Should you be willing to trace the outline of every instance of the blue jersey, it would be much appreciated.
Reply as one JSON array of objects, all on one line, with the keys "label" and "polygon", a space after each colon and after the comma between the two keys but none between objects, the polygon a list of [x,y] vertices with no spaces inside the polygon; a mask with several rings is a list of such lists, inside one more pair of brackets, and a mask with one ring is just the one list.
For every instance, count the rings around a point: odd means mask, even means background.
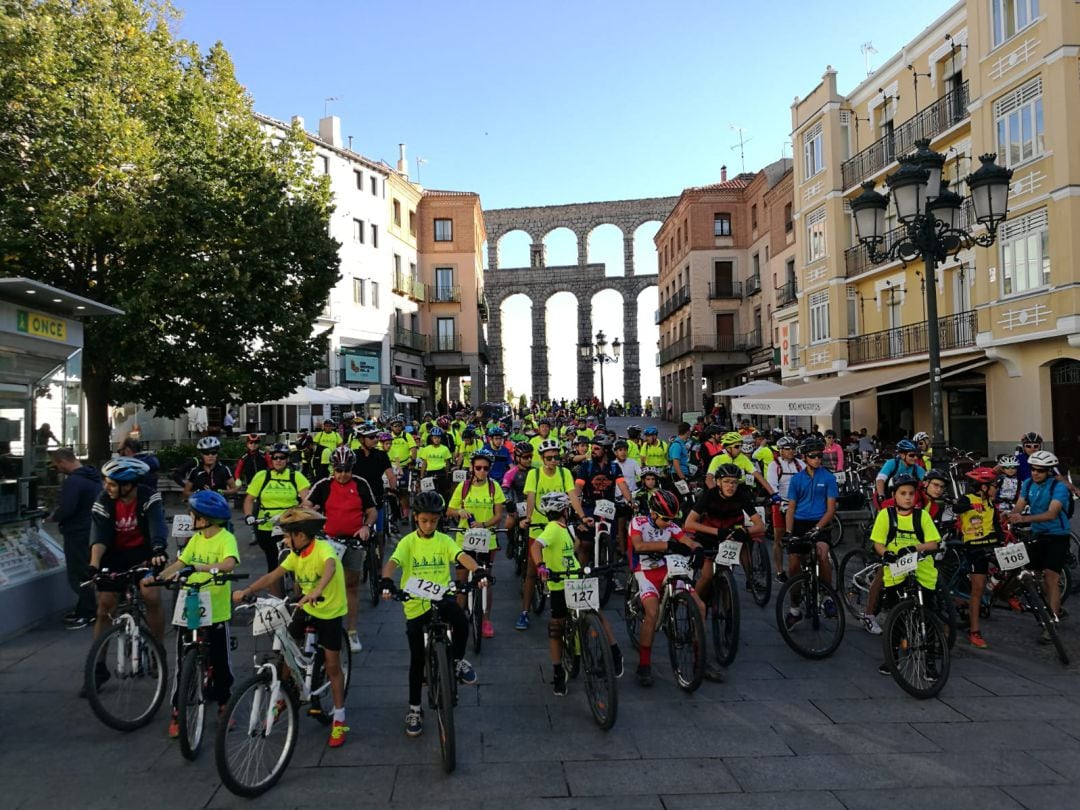
[{"label": "blue jersey", "polygon": [[825,515],[828,507],[827,498],[838,499],[838,490],[835,475],[823,467],[819,467],[817,472],[811,477],[808,467],[793,476],[788,489],[788,501],[796,501],[795,520],[818,520]]}]

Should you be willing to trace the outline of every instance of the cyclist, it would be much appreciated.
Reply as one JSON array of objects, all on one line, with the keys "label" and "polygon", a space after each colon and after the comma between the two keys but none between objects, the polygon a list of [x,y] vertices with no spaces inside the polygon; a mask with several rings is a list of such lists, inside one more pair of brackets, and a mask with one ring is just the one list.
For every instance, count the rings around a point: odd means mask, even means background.
[{"label": "cyclist", "polygon": [[830,472],[834,473],[843,471],[845,462],[843,449],[837,440],[837,434],[835,430],[829,429],[824,432],[824,441],[822,461],[822,466]]},{"label": "cyclist", "polygon": [[513,531],[519,520],[517,504],[524,504],[527,500],[524,490],[525,482],[529,471],[532,467],[533,448],[528,442],[515,445],[513,455],[515,464],[508,469],[501,481],[509,505],[506,512],[505,527],[508,533]]},{"label": "cyclist", "polygon": [[251,433],[246,435],[245,440],[246,449],[244,455],[238,460],[232,476],[237,482],[241,482],[246,489],[256,473],[270,468],[270,462],[267,454],[260,449],[260,438],[258,433]]},{"label": "cyclist", "polygon": [[459,468],[466,469],[470,468],[472,455],[477,451],[483,448],[483,442],[477,436],[476,430],[471,425],[463,428],[460,434],[461,440],[457,448],[455,459],[455,466]]},{"label": "cyclist", "polygon": [[279,523],[284,532],[285,544],[289,551],[279,566],[246,587],[233,593],[233,602],[240,602],[253,592],[276,585],[280,591],[280,582],[287,572],[292,572],[303,595],[289,628],[291,636],[298,641],[303,637],[306,627],[313,625],[316,631],[318,645],[323,648],[325,672],[330,683],[334,706],[328,746],[336,748],[344,745],[347,728],[345,714],[345,680],[340,658],[342,640],[342,618],[348,611],[343,568],[333,547],[327,541],[319,539],[326,517],[308,507],[291,507],[280,514]]},{"label": "cyclist", "polygon": [[[586,515],[592,516],[596,502],[601,499],[610,501],[614,504],[617,492],[623,501],[629,503],[632,497],[620,468],[611,455],[612,441],[603,434],[592,438],[591,458],[579,465],[574,472],[575,483],[581,503]],[[590,536],[589,532],[595,529],[595,525],[591,523],[585,526],[577,526],[577,535],[583,539]],[[579,549],[584,564],[593,550],[590,544],[584,544]],[[617,528],[613,524],[610,529]]]},{"label": "cyclist", "polygon": [[[481,587],[486,585],[487,572],[448,536],[437,530],[445,507],[442,497],[436,492],[427,491],[417,494],[413,500],[413,514],[417,529],[401,538],[393,554],[386,562],[383,572],[383,598],[388,599],[397,590],[391,577],[400,567],[402,584],[415,577],[446,587],[450,585],[452,568],[456,563],[475,573]],[[459,682],[466,685],[475,685],[478,679],[475,670],[464,657],[470,627],[463,610],[455,600],[449,599],[433,602],[412,598],[403,604],[410,655],[408,691],[408,711],[405,718],[406,734],[414,738],[422,733],[421,691],[424,675],[424,631],[430,621],[432,609],[437,610],[451,627],[452,634],[451,649],[452,664]]]},{"label": "cyclist", "polygon": [[506,445],[506,433],[500,426],[492,426],[487,431],[487,442],[485,447],[492,456],[491,478],[500,483],[514,462],[513,448]]},{"label": "cyclist", "polygon": [[750,457],[761,471],[765,471],[771,463],[775,460],[776,454],[776,449],[769,444],[769,431],[763,432],[755,430],[753,434],[753,446],[750,452]]},{"label": "cyclist", "polygon": [[896,456],[884,463],[875,479],[875,493],[876,501],[875,506],[880,509],[881,503],[886,497],[886,489],[895,490],[895,485],[892,479],[899,475],[911,476],[920,482],[924,477],[926,470],[920,463],[920,454],[916,445],[908,439],[903,439],[896,443]]},{"label": "cyclist", "polygon": [[660,469],[666,469],[668,462],[668,444],[659,438],[658,428],[654,424],[644,428],[642,442],[639,448],[640,457],[639,461],[644,466]]},{"label": "cyclist", "polygon": [[980,631],[980,614],[981,602],[991,560],[986,551],[1000,543],[1003,537],[998,513],[994,506],[997,484],[997,476],[991,468],[978,467],[966,473],[968,493],[957,498],[954,508],[971,572],[969,577],[970,591],[968,604],[969,642],[973,647],[984,649],[988,646]]},{"label": "cyclist", "polygon": [[919,463],[923,468],[928,470],[932,467],[931,458],[931,437],[926,432],[920,431],[913,435],[911,440],[914,442],[919,452]]},{"label": "cyclist", "polygon": [[[871,538],[876,553],[882,556],[883,562],[881,569],[886,603],[894,601],[895,587],[904,581],[907,575],[897,579],[891,573],[888,565],[904,554],[913,552],[930,553],[937,551],[940,538],[937,528],[928,512],[914,506],[920,480],[911,474],[903,473],[893,477],[893,498],[896,504],[878,511],[871,532]],[[937,581],[937,571],[932,556],[926,556],[918,561],[915,573],[920,585],[927,593],[928,599],[933,599]],[[885,662],[879,666],[879,673],[889,675],[891,671]]]},{"label": "cyclist", "polygon": [[782,544],[786,526],[785,516],[788,506],[789,490],[792,478],[805,468],[805,464],[796,457],[797,442],[794,438],[785,436],[777,442],[779,457],[765,469],[768,485],[780,495],[780,502],[771,503],[771,519],[773,531],[772,555],[778,581],[786,581],[787,576],[782,567]]},{"label": "cyclist", "polygon": [[652,492],[660,488],[661,470],[647,466],[640,471],[640,488],[634,492],[635,506],[635,514],[648,516],[650,512],[648,502]]},{"label": "cyclist", "polygon": [[316,451],[317,449],[312,436],[307,427],[301,427],[295,442],[296,449],[298,453],[300,470],[306,476],[315,476],[315,471]]},{"label": "cyclist", "polygon": [[[524,489],[527,501],[526,517],[518,523],[529,531],[529,547],[526,555],[532,560],[531,545],[546,526],[548,519],[536,506],[547,492],[567,492],[575,512],[581,521],[591,525],[592,519],[585,516],[573,475],[569,470],[559,466],[561,450],[558,440],[550,438],[538,445],[542,466],[538,469],[534,467],[527,473]],[[532,599],[536,573],[535,566],[530,564],[527,569],[522,596],[522,610],[514,629],[527,630],[529,626],[528,609]]]},{"label": "cyclist", "polygon": [[945,522],[955,518],[955,511],[950,511],[947,496],[948,478],[942,471],[935,469],[929,469],[922,480],[917,497],[916,505],[922,508],[927,508],[939,529],[939,534]]},{"label": "cyclist", "polygon": [[[788,507],[785,517],[786,532],[788,536],[801,536],[815,529],[822,530],[816,545],[822,580],[832,583],[832,572],[829,557],[829,525],[835,515],[838,492],[835,476],[822,466],[824,443],[816,439],[812,439],[803,444],[802,451],[805,467],[791,479],[788,492]],[[799,571],[801,555],[791,553],[788,562],[788,573],[791,577]],[[792,607],[784,621],[791,627],[801,619],[798,607]],[[831,617],[838,607],[827,598],[823,606],[826,614]]]},{"label": "cyclist", "polygon": [[[315,508],[325,516],[324,532],[326,537],[334,539],[357,539],[366,542],[372,538],[377,522],[377,498],[367,479],[355,474],[357,459],[349,448],[342,444],[331,453],[331,477],[322,479],[313,485],[302,504],[306,508]],[[359,605],[359,590],[364,568],[364,549],[349,547],[341,558],[346,593],[347,611],[344,622],[347,638],[352,652],[362,652],[362,645],[356,629]]]},{"label": "cyclist", "polygon": [[[537,570],[541,579],[547,581],[551,573],[561,574],[580,570],[580,565],[575,553],[575,544],[567,525],[573,502],[567,492],[552,491],[542,495],[538,509],[547,517],[548,522],[530,549],[530,561]],[[549,650],[553,667],[553,690],[555,695],[563,696],[567,695],[567,677],[562,661],[562,639],[568,610],[566,603],[564,582],[547,582],[551,601],[551,616],[548,626]],[[604,627],[611,650],[616,678],[623,675],[623,657],[606,616],[602,612],[598,612]]]},{"label": "cyclist", "polygon": [[[1056,617],[1061,614],[1061,599],[1059,581],[1068,552],[1070,529],[1066,509],[1072,497],[1065,483],[1052,475],[1058,464],[1058,458],[1050,451],[1038,450],[1027,458],[1031,478],[1022,485],[1014,511],[1008,515],[1010,524],[1030,525],[1033,539],[1040,540],[1028,546],[1032,568],[1042,572],[1049,607]],[[1046,644],[1051,642],[1048,632],[1044,630],[1039,642]],[[1023,514],[1026,508],[1031,514]]]},{"label": "cyclist", "polygon": [[[278,569],[279,547],[272,533],[273,529],[269,522],[259,523],[259,521],[278,516],[291,507],[299,505],[306,497],[310,488],[310,481],[301,473],[287,467],[290,455],[288,445],[276,442],[270,449],[271,469],[257,472],[248,488],[243,509],[247,526],[259,526],[256,530],[259,547],[263,551],[268,573]],[[275,595],[281,596],[281,591],[272,589]]]},{"label": "cyclist", "polygon": [[429,443],[418,450],[417,457],[419,464],[419,474],[421,479],[431,476],[434,480],[435,491],[445,498],[450,483],[449,468],[453,458],[452,450],[442,442],[446,434],[443,428],[436,426],[429,433]]},{"label": "cyclist", "polygon": [[201,463],[192,465],[183,477],[184,497],[189,498],[193,492],[201,490],[211,490],[219,492],[226,496],[235,494],[236,487],[232,472],[225,463],[219,460],[220,441],[217,437],[209,436],[200,439],[197,444],[197,449],[202,457]]},{"label": "cyclist", "polygon": [[[743,471],[745,483],[752,491],[755,486],[759,486],[770,496],[774,495],[774,491],[770,486],[749,456],[742,451],[743,436],[737,432],[732,431],[724,435],[720,441],[725,451],[711,460],[706,477],[706,486],[711,489],[716,487],[715,472],[722,465],[734,465]],[[779,498],[774,496],[773,502],[778,502]]]},{"label": "cyclist", "polygon": [[682,501],[682,496],[675,487],[675,482],[682,481],[689,486],[690,468],[690,458],[689,445],[691,428],[688,422],[682,421],[677,427],[677,436],[669,444],[667,455],[669,466],[669,474],[672,486],[672,491],[677,493],[677,498]]},{"label": "cyclist", "polygon": [[[459,518],[459,525],[462,529],[475,528],[489,528],[489,559],[494,559],[498,547],[495,529],[502,522],[506,500],[502,487],[490,477],[493,457],[489,450],[482,448],[471,455],[471,474],[469,478],[457,485],[449,504],[447,516]],[[482,634],[484,638],[494,638],[494,631],[490,619],[493,597],[493,593],[489,590],[486,611],[482,621]],[[465,575],[463,570],[459,570],[459,581],[464,581]]]},{"label": "cyclist", "polygon": [[390,457],[386,451],[376,446],[380,433],[376,428],[365,426],[359,433],[360,446],[354,450],[354,459],[353,474],[365,480],[374,496],[377,509],[376,531],[381,539],[386,527],[386,487],[396,491],[398,482]]},{"label": "cyclist", "polygon": [[628,457],[640,463],[640,450],[642,430],[641,426],[634,424],[627,427],[627,433]]},{"label": "cyclist", "polygon": [[1015,455],[1007,455],[1000,458],[996,470],[1002,474],[999,480],[996,502],[998,507],[1011,512],[1019,495],[1021,481],[1018,476],[1019,463]]},{"label": "cyclist", "polygon": [[[189,583],[195,585],[209,581],[215,572],[230,573],[240,561],[236,538],[226,527],[231,517],[231,508],[223,496],[210,490],[199,490],[188,499],[188,511],[193,520],[194,533],[179,554],[178,559],[159,574],[160,581],[186,576]],[[212,624],[205,628],[209,643],[209,658],[208,685],[205,689],[206,699],[218,702],[220,717],[228,700],[234,679],[231,671],[229,625],[231,614],[230,585],[224,584],[208,586]],[[184,648],[184,633],[177,632],[176,637],[176,667],[171,700],[172,710],[168,733],[169,738],[179,737],[179,718],[177,708],[181,659]]]},{"label": "cyclist", "polygon": [[[167,530],[161,496],[140,482],[150,469],[146,463],[133,457],[116,457],[105,463],[101,471],[105,479],[104,490],[96,499],[91,510],[90,553],[90,576],[96,575],[103,568],[115,572],[122,572],[143,564],[161,566],[167,561]],[[124,585],[105,582],[98,584],[96,619],[94,626],[95,640],[111,626],[111,616],[118,603],[118,594],[123,592]],[[145,581],[139,588],[147,609],[147,617],[151,632],[161,642],[165,638],[165,618],[162,611],[160,589],[145,586]]]},{"label": "cyclist", "polygon": [[323,423],[323,429],[312,437],[314,448],[314,472],[316,479],[327,477],[330,464],[330,453],[338,446],[344,443],[343,437],[336,429],[333,419],[325,419]]},{"label": "cyclist", "polygon": [[529,441],[532,446],[534,451],[533,460],[533,466],[539,469],[542,465],[539,451],[539,447],[541,443],[549,439],[557,439],[557,436],[552,436],[552,425],[551,420],[545,417],[539,420],[537,427],[537,435],[532,436]]},{"label": "cyclist", "polygon": [[590,441],[586,436],[578,436],[567,446],[566,459],[567,465],[571,467],[575,467],[591,458]]},{"label": "cyclist", "polygon": [[621,491],[616,494],[617,540],[617,547],[624,548],[629,521],[634,516],[636,494],[638,490],[641,471],[638,461],[629,457],[629,446],[626,440],[619,439],[614,442],[613,447],[616,462],[620,469],[621,474],[631,494],[631,499],[627,501],[623,499]]},{"label": "cyclist", "polygon": [[[679,509],[679,501],[675,494],[664,490],[654,490],[649,498],[649,515],[636,517],[631,521],[627,548],[631,571],[638,584],[638,595],[644,614],[638,644],[639,662],[636,673],[639,684],[644,687],[652,687],[651,650],[658,613],[660,591],[667,575],[666,554],[670,552],[685,554],[701,547],[699,543],[689,538],[675,522]],[[695,591],[691,592],[704,617],[704,605]]]}]

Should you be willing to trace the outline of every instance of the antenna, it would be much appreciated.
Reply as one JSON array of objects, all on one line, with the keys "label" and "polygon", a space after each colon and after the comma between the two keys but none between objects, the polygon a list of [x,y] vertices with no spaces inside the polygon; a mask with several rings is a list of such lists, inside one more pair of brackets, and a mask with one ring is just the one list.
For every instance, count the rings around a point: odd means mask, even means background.
[{"label": "antenna", "polygon": [[870,56],[879,53],[871,41],[864,42],[860,49],[864,58],[866,74],[868,78],[872,73],[870,65]]},{"label": "antenna", "polygon": [[741,165],[741,171],[745,173],[745,143],[748,143],[753,138],[744,138],[744,134],[746,131],[743,127],[732,124],[728,127],[733,131],[737,131],[739,134],[739,142],[737,146],[731,146],[731,150],[739,149]]},{"label": "antenna", "polygon": [[420,167],[428,163],[427,160],[417,155],[416,159],[416,163],[417,167],[416,172],[416,181],[417,185],[420,185]]},{"label": "antenna", "polygon": [[324,117],[328,116],[328,107],[331,102],[339,101],[342,98],[339,96],[333,96],[324,98]]}]

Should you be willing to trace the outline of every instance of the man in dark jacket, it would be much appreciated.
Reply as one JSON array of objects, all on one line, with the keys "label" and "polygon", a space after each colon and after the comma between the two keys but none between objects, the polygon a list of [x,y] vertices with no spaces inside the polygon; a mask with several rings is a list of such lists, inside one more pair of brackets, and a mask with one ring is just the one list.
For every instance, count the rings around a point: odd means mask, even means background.
[{"label": "man in dark jacket", "polygon": [[96,612],[94,590],[90,587],[79,587],[90,560],[90,546],[89,541],[92,507],[102,488],[102,481],[99,472],[94,467],[82,465],[70,449],[61,447],[52,453],[52,460],[55,468],[66,476],[60,490],[58,505],[51,517],[59,526],[63,539],[69,585],[76,594],[77,601],[73,610],[63,618],[68,629],[80,629],[93,623]]}]

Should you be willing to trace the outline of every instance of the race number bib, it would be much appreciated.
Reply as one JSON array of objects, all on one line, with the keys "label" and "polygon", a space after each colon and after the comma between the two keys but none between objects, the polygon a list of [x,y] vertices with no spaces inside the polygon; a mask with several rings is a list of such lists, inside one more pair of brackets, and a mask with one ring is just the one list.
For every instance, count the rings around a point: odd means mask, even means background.
[{"label": "race number bib", "polygon": [[335,554],[339,560],[342,559],[348,547],[346,543],[342,541],[334,539],[328,539],[327,541],[333,549]]},{"label": "race number bib", "polygon": [[674,576],[690,576],[691,572],[690,562],[688,557],[681,555],[665,555],[665,561],[669,575]]},{"label": "race number bib", "polygon": [[462,469],[452,471],[452,481],[455,483],[460,483],[464,482],[467,478],[467,470]]},{"label": "race number bib", "polygon": [[744,476],[744,480],[747,486],[751,487],[755,485],[755,478],[753,473],[746,473]]},{"label": "race number bib", "polygon": [[1001,569],[1006,571],[1021,567],[1029,563],[1029,556],[1025,544],[1021,542],[995,549],[995,554]]},{"label": "race number bib", "polygon": [[908,553],[893,563],[888,564],[890,573],[894,579],[899,579],[916,570],[918,559],[918,555],[914,553]]},{"label": "race number bib", "polygon": [[172,621],[172,625],[193,629],[200,627],[209,626],[212,622],[211,595],[209,590],[204,589],[199,591],[184,590],[177,600]]},{"label": "race number bib", "polygon": [[184,514],[178,514],[173,517],[171,533],[171,537],[184,540],[188,539],[194,535],[193,519],[192,516]]},{"label": "race number bib", "polygon": [[615,505],[612,501],[602,499],[595,502],[594,509],[594,516],[609,520],[613,520],[617,511]]},{"label": "race number bib", "polygon": [[685,495],[689,494],[690,491],[689,486],[686,481],[681,479],[675,481],[674,484],[675,488],[680,494]]},{"label": "race number bib", "polygon": [[410,577],[403,586],[403,590],[412,596],[422,599],[436,601],[440,599],[446,590],[446,586],[417,577]]},{"label": "race number bib", "polygon": [[599,610],[599,596],[598,579],[594,577],[585,579],[570,579],[565,581],[565,598],[567,607],[576,610]]},{"label": "race number bib", "polygon": [[716,562],[723,565],[732,566],[738,565],[741,551],[741,543],[731,540],[727,540],[719,545],[716,557]]},{"label": "race number bib", "polygon": [[521,501],[516,503],[516,512],[518,516],[522,518],[526,517],[527,513],[527,502]]},{"label": "race number bib", "polygon": [[284,532],[283,528],[279,523],[275,523],[272,528],[271,532],[271,536],[279,538],[284,536]]},{"label": "race number bib", "polygon": [[420,491],[424,492],[435,491],[435,482],[433,477],[425,477],[420,480]]},{"label": "race number bib", "polygon": [[466,530],[463,535],[463,548],[466,551],[479,552],[486,552],[489,550],[490,534],[489,530],[482,528]]}]

